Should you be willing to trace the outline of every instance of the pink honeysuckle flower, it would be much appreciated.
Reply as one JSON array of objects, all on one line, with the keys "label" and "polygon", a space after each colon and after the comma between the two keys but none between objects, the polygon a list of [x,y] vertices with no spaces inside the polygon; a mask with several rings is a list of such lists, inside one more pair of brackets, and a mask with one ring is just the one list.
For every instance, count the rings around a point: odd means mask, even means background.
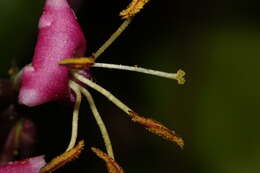
[{"label": "pink honeysuckle flower", "polygon": [[10,162],[8,164],[0,166],[0,173],[39,173],[40,170],[46,163],[44,159],[44,156],[39,156],[31,158],[22,161]]},{"label": "pink honeysuckle flower", "polygon": [[69,96],[68,79],[69,81],[68,74],[69,69],[66,67],[59,66],[58,62],[66,58],[78,56],[82,56],[85,52],[86,42],[84,35],[77,21],[73,11],[69,6],[66,0],[46,0],[44,11],[39,22],[39,32],[34,54],[32,64],[26,66],[23,70],[21,85],[19,96],[19,103],[29,106],[36,106],[51,101],[61,100],[66,98]]},{"label": "pink honeysuckle flower", "polygon": [[[100,63],[96,63],[96,60],[115,40],[126,28],[131,22],[136,13],[138,13],[149,0],[132,0],[128,8],[120,13],[121,17],[125,20],[112,36],[90,57],[80,57],[84,54],[85,48],[85,41],[84,36],[66,0],[46,0],[45,9],[39,23],[39,34],[32,65],[25,67],[23,71],[21,87],[19,97],[19,102],[28,106],[34,106],[48,102],[68,98],[70,95],[70,88],[74,95],[74,105],[72,125],[71,139],[65,153],[52,160],[52,161],[40,171],[45,170],[45,172],[50,172],[60,167],[77,156],[82,147],[74,147],[76,143],[78,132],[78,119],[82,95],[84,95],[89,103],[90,108],[99,127],[107,150],[107,154],[93,148],[92,149],[97,155],[105,161],[108,166],[108,170],[113,172],[122,173],[122,169],[115,164],[113,151],[110,139],[104,123],[98,111],[92,96],[85,86],[94,89],[102,94],[128,115],[132,122],[138,123],[144,127],[149,131],[171,142],[175,143],[182,148],[184,144],[183,139],[176,135],[176,133],[153,119],[140,116],[106,89],[92,81],[89,74],[89,69],[93,67],[133,71],[149,74],[166,78],[177,80],[179,84],[184,84],[185,80],[184,78],[185,72],[179,69],[176,73],[168,73],[155,70],[147,69],[135,66],[129,66],[113,64]],[[71,67],[71,76],[68,75],[69,69],[66,67]],[[53,166],[49,169],[48,165]],[[113,165],[110,168],[108,164]]]}]

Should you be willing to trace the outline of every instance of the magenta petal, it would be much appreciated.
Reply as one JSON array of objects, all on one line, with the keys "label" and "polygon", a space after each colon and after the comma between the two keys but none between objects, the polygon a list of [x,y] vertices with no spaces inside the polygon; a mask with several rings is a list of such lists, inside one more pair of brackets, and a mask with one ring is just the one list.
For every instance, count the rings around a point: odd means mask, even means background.
[{"label": "magenta petal", "polygon": [[29,106],[34,106],[48,102],[64,99],[69,97],[68,90],[68,69],[58,65],[58,62],[66,58],[83,55],[85,51],[86,41],[83,33],[72,10],[69,6],[66,0],[47,0],[45,4],[44,11],[39,22],[39,31],[38,38],[33,58],[32,65],[26,66],[23,70],[20,93],[19,94],[19,103]]},{"label": "magenta petal", "polygon": [[44,159],[44,156],[37,156],[39,157],[30,158],[26,160],[21,161],[11,162],[5,165],[1,166],[0,167],[0,173],[39,173],[40,170],[46,163]]}]

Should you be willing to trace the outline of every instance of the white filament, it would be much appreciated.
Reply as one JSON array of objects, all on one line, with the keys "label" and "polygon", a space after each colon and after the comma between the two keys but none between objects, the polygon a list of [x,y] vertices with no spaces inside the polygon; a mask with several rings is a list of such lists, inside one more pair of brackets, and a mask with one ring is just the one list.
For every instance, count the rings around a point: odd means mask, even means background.
[{"label": "white filament", "polygon": [[129,112],[132,111],[132,110],[117,98],[107,90],[102,87],[99,85],[95,83],[81,75],[77,73],[73,73],[73,75],[75,78],[76,79],[83,83],[99,92],[103,95],[109,100],[113,103],[123,111],[127,114],[129,115]]},{"label": "white filament", "polygon": [[114,159],[114,155],[112,146],[110,138],[105,125],[98,111],[93,98],[89,91],[86,89],[80,86],[79,86],[81,93],[85,96],[89,103],[90,107],[91,110],[93,114],[99,128],[101,132],[105,145],[107,152],[110,157]]},{"label": "white filament", "polygon": [[176,73],[169,73],[155,70],[143,68],[142,67],[132,66],[120,65],[114,64],[100,63],[96,63],[91,67],[98,67],[103,68],[114,69],[130,71],[138,72],[152,75],[171,79],[176,79],[177,75]]},{"label": "white filament", "polygon": [[76,99],[73,112],[72,129],[70,142],[66,150],[67,151],[73,148],[75,145],[78,133],[78,122],[79,112],[81,101],[81,97],[82,99],[81,94],[79,88],[78,88],[76,83],[72,81],[69,81],[69,86],[75,94]]}]

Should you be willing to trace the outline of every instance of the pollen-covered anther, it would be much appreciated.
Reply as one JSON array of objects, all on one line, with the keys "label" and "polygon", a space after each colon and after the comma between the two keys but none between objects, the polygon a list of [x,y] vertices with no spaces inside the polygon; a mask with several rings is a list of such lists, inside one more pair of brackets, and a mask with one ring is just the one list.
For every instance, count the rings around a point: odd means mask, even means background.
[{"label": "pollen-covered anther", "polygon": [[95,62],[95,58],[93,57],[81,57],[77,58],[68,58],[63,60],[59,62],[60,65],[64,65],[74,69],[85,69],[91,67]]},{"label": "pollen-covered anther", "polygon": [[111,173],[124,173],[123,169],[118,165],[118,163],[107,154],[105,153],[99,149],[94,147],[91,147],[91,149],[98,157],[104,161],[105,161],[107,168],[108,172]]},{"label": "pollen-covered anther", "polygon": [[50,161],[47,165],[42,168],[41,167],[40,173],[47,173],[52,172],[63,166],[69,162],[77,158],[80,154],[84,147],[84,141],[82,140],[73,148],[56,157]]},{"label": "pollen-covered anther", "polygon": [[178,85],[179,83],[180,85],[185,83],[185,78],[184,77],[186,73],[182,70],[181,69],[177,71],[176,76],[176,80],[178,81]]},{"label": "pollen-covered anther", "polygon": [[150,118],[146,118],[138,115],[137,113],[130,111],[129,112],[132,121],[140,124],[146,128],[146,129],[152,133],[156,134],[156,135],[160,136],[166,140],[176,143],[180,148],[183,148],[184,146],[184,142],[182,138],[178,136],[177,136],[175,132],[169,129],[160,123]]},{"label": "pollen-covered anther", "polygon": [[143,8],[145,4],[149,2],[149,0],[132,0],[131,2],[126,9],[120,12],[120,17],[121,15],[122,19],[126,19],[134,16],[139,12],[140,12],[142,8]]}]

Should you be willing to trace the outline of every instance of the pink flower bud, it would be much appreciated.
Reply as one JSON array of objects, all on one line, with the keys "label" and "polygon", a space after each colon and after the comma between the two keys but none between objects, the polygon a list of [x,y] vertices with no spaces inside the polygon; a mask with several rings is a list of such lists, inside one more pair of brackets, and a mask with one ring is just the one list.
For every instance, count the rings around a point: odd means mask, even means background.
[{"label": "pink flower bud", "polygon": [[[3,164],[8,163],[8,162],[13,160],[16,155],[16,158],[19,154],[19,158],[27,158],[31,153],[34,149],[36,130],[34,123],[30,120],[29,119],[25,119],[23,120],[19,120],[16,124],[10,131],[7,138],[4,143],[3,149],[1,150],[0,157],[0,165]],[[17,156],[17,151],[19,151],[19,152]]]},{"label": "pink flower bud", "polygon": [[1,166],[0,167],[0,173],[39,173],[40,169],[46,164],[43,156],[40,156],[36,157],[21,161],[11,162],[5,165]]},{"label": "pink flower bud", "polygon": [[29,106],[34,106],[48,102],[65,99],[69,97],[68,79],[69,81],[68,67],[59,66],[58,62],[66,58],[78,56],[82,56],[85,51],[86,41],[83,33],[72,10],[69,6],[66,0],[46,0],[44,11],[39,22],[39,32],[34,54],[32,64],[27,66],[23,69],[23,72],[19,97],[19,103]]}]

